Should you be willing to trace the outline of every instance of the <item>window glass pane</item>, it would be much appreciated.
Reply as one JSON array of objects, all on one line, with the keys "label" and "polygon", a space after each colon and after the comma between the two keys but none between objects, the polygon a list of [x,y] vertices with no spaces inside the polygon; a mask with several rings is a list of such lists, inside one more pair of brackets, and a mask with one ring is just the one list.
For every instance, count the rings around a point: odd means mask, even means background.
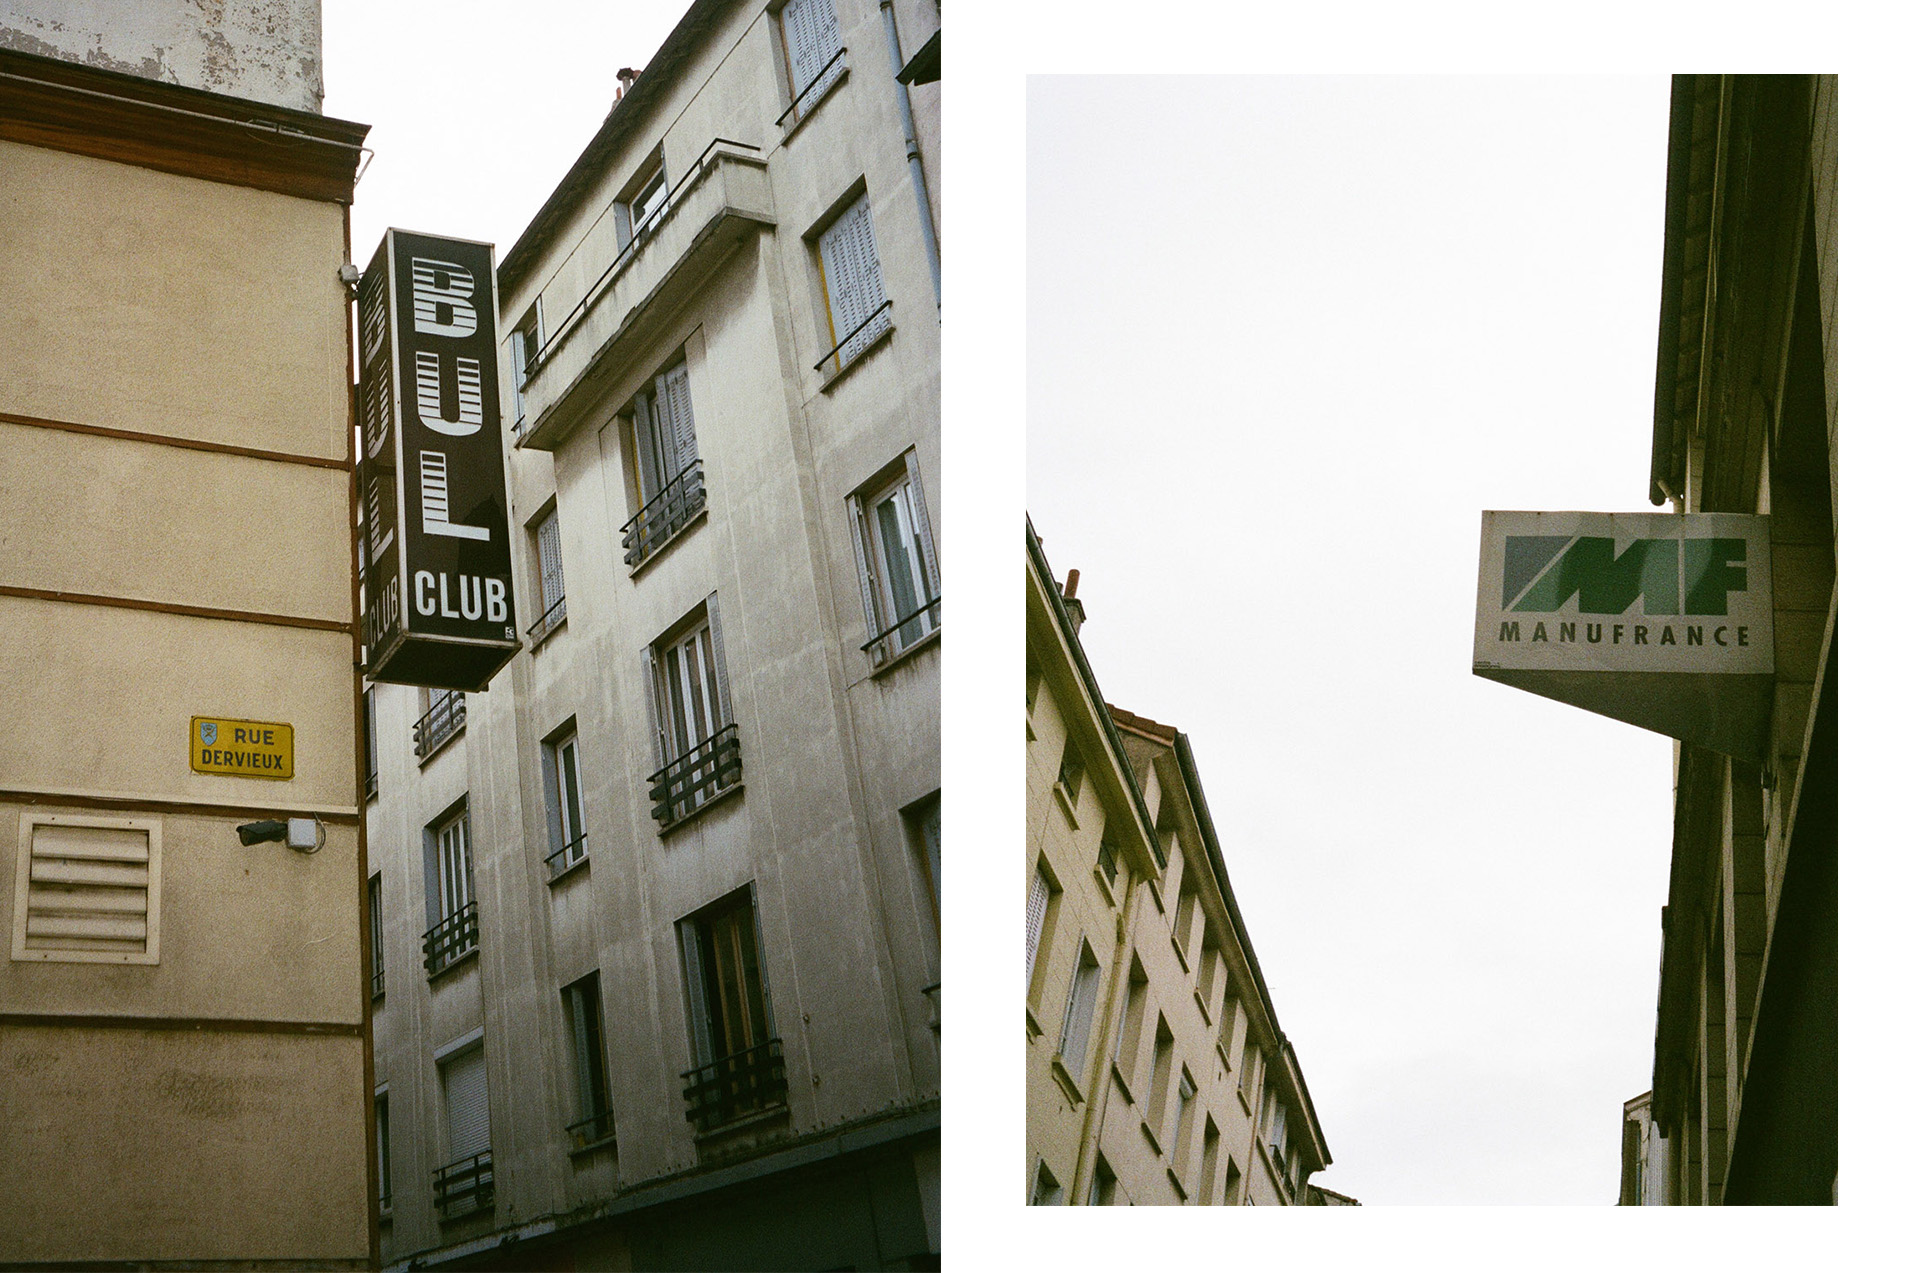
[{"label": "window glass pane", "polygon": [[[580,807],[579,785],[577,771],[577,739],[569,738],[559,746],[558,753],[563,835],[567,844],[573,844],[581,837],[583,826]],[[578,848],[569,857],[577,858]]]}]

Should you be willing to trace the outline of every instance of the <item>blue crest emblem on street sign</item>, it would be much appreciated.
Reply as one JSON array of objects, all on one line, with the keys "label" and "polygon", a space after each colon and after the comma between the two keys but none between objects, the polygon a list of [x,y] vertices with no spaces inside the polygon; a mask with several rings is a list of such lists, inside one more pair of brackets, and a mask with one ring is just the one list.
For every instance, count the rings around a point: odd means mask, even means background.
[{"label": "blue crest emblem on street sign", "polygon": [[217,741],[218,731],[218,723],[213,721],[201,721],[200,726],[200,734],[201,742],[206,745],[212,745]]}]

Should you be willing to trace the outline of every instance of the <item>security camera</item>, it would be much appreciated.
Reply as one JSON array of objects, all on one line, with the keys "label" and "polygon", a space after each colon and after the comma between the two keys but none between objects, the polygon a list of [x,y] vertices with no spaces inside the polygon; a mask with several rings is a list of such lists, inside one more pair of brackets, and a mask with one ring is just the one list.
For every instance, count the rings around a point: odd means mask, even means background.
[{"label": "security camera", "polygon": [[287,820],[264,820],[238,826],[237,831],[242,846],[249,846],[267,841],[283,841],[293,850],[307,854],[316,853],[325,843],[324,825],[316,818],[291,818]]},{"label": "security camera", "polygon": [[239,838],[242,846],[249,846],[270,840],[285,840],[289,824],[283,821],[265,820],[242,825],[237,828]]},{"label": "security camera", "polygon": [[355,265],[349,262],[341,266],[338,272],[341,281],[348,286],[352,287],[357,284],[362,276]]}]

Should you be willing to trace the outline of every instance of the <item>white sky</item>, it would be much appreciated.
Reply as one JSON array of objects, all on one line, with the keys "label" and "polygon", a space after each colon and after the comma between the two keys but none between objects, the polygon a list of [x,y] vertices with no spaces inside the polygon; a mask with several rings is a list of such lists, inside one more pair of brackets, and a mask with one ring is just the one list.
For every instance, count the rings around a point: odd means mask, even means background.
[{"label": "white sky", "polygon": [[688,6],[683,0],[543,0],[535,6],[480,0],[455,5],[424,0],[323,0],[324,113],[373,126],[366,143],[376,153],[356,192],[352,218],[355,262],[364,267],[388,227],[493,242],[500,261],[588,142],[612,106],[620,67],[643,68]]},{"label": "white sky", "polygon": [[[1645,501],[1660,280],[1667,80],[1037,78],[1028,101],[1028,504],[1055,571],[1082,570],[1083,640],[1109,700],[1190,733],[1240,904],[1336,1159],[1323,1183],[1371,1203],[1612,1202],[1618,1190],[1621,1103],[1650,1086],[1661,906],[1667,894],[1671,745],[1661,737],[1470,676],[1480,509],[1651,510]],[[1141,185],[1143,155],[1167,181]]]}]

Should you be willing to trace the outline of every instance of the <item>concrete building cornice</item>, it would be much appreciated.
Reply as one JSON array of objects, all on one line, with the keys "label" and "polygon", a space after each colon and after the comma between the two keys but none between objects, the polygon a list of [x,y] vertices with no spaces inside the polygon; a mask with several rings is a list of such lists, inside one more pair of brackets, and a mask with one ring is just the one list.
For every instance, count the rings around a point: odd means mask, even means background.
[{"label": "concrete building cornice", "polygon": [[0,48],[0,139],[207,180],[350,205],[368,126],[307,112]]}]

